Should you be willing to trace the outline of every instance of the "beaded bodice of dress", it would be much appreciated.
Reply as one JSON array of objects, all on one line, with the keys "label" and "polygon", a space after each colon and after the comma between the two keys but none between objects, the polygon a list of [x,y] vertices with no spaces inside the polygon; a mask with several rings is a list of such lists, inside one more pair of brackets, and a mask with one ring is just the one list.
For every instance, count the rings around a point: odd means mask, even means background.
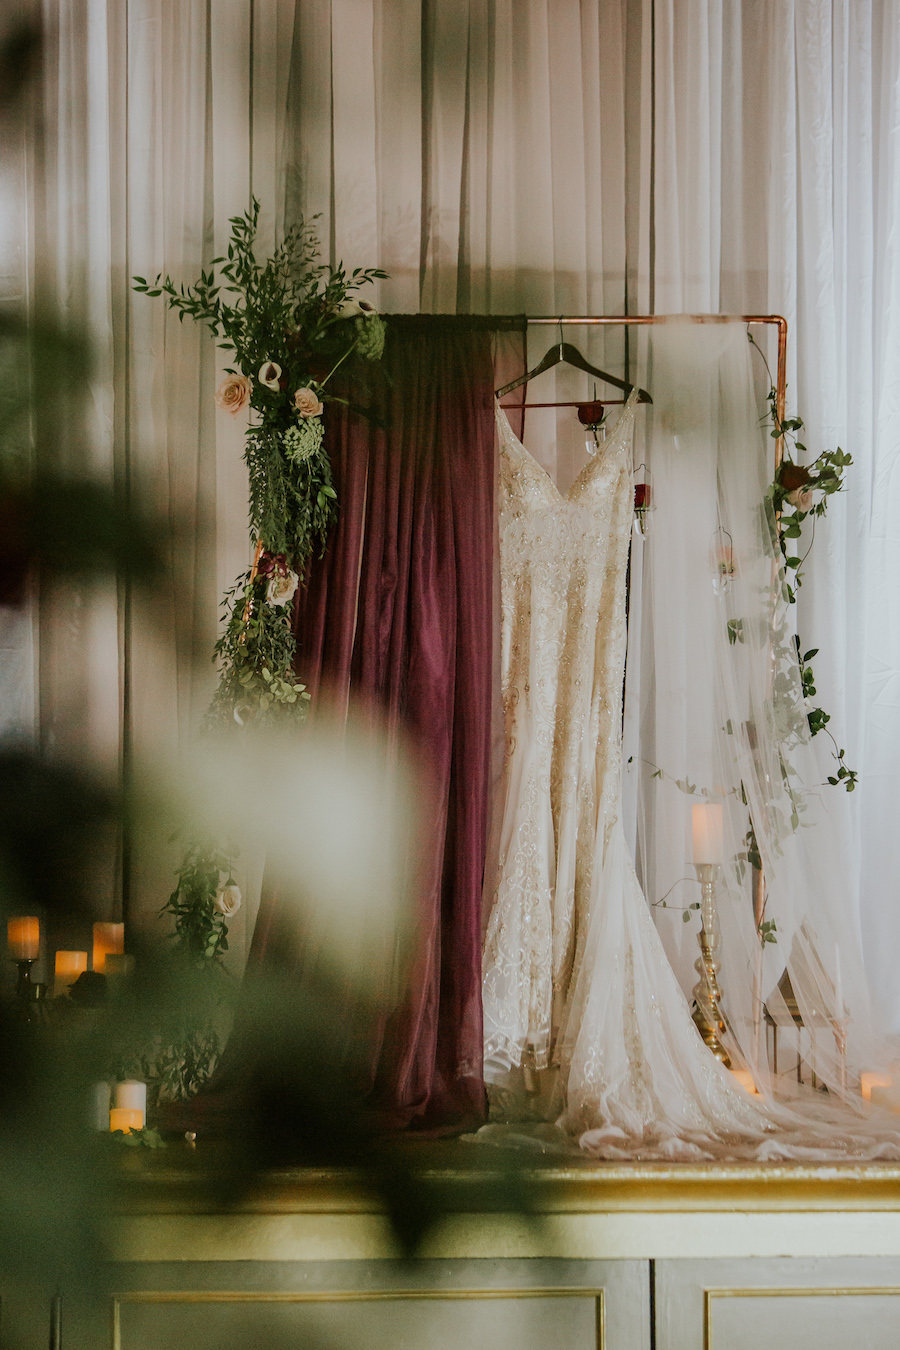
[{"label": "beaded bodice of dress", "polygon": [[484,983],[486,1076],[498,1078],[509,1068],[522,1063],[538,1068],[548,1065],[571,974],[577,934],[588,904],[596,849],[617,816],[621,759],[621,703],[626,641],[625,586],[633,498],[630,441],[636,395],[632,393],[612,434],[564,495],[516,437],[499,406],[500,478],[501,672],[506,735],[505,794],[498,869],[486,937]]}]

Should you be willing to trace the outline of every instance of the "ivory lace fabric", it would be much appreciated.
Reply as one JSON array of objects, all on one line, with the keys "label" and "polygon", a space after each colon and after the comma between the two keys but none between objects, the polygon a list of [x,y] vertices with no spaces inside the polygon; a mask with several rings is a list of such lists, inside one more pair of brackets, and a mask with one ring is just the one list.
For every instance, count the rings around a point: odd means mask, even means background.
[{"label": "ivory lace fabric", "polygon": [[607,838],[617,805],[608,788],[619,777],[621,688],[625,659],[625,578],[631,517],[630,431],[634,414],[633,398],[626,406],[612,436],[564,496],[514,434],[498,404],[500,468],[501,675],[506,741],[498,878],[487,930],[483,982],[486,1079],[497,1082],[513,1066],[547,1067],[559,1028],[572,973],[576,942],[590,912],[597,838]]},{"label": "ivory lace fabric", "polygon": [[[483,968],[485,1068],[495,1120],[554,1119],[589,1152],[608,1157],[818,1157],[825,1141],[789,1108],[746,1092],[704,1046],[658,936],[627,849],[620,819],[622,689],[626,646],[626,574],[633,505],[630,437],[636,396],[632,393],[614,431],[564,496],[516,437],[499,405],[500,475],[501,672],[506,738],[497,875],[492,879]],[[855,1139],[860,1120],[844,1121],[842,1155],[871,1150],[873,1139]],[[526,1094],[522,1082],[541,1082],[541,1070],[557,1068],[551,1092]],[[503,1128],[491,1124],[479,1133],[488,1139],[504,1137]],[[900,1156],[895,1138],[885,1151],[876,1143],[876,1156]],[[834,1157],[834,1126],[828,1141]]]}]

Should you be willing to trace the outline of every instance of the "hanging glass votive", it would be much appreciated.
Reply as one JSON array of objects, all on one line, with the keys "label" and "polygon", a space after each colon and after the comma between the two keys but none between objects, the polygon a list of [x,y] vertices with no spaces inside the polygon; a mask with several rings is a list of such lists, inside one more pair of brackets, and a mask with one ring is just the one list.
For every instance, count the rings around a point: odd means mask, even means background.
[{"label": "hanging glass votive", "polygon": [[712,584],[715,594],[721,596],[728,594],[732,587],[732,579],[736,572],[732,536],[720,526],[712,536],[710,548],[710,564],[712,575]]},{"label": "hanging glass votive", "polygon": [[635,471],[636,479],[634,486],[634,530],[636,535],[641,538],[646,538],[650,530],[650,514],[655,508],[655,502],[651,475],[645,464],[640,464]]},{"label": "hanging glass votive", "polygon": [[600,446],[606,440],[605,409],[603,403],[598,400],[577,405],[577,414],[580,421],[588,433],[585,438],[585,448],[589,457],[596,454]]}]

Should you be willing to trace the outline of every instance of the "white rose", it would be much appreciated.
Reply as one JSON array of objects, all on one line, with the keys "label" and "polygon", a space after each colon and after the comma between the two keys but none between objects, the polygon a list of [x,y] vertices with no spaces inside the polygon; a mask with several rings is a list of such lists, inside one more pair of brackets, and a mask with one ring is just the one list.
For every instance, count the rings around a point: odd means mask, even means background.
[{"label": "white rose", "polygon": [[376,307],[369,302],[353,297],[347,297],[338,311],[338,318],[353,318],[363,316],[370,316],[377,313]]},{"label": "white rose", "polygon": [[240,909],[242,902],[242,896],[239,887],[233,883],[229,883],[217,892],[214,903],[214,908],[217,913],[227,918],[233,916]]},{"label": "white rose", "polygon": [[282,374],[282,368],[276,363],[272,361],[265,361],[261,367],[258,376],[259,381],[269,389],[276,390],[280,388],[280,378]]},{"label": "white rose", "polygon": [[275,571],[271,576],[268,584],[266,598],[267,603],[272,606],[282,606],[287,604],[294,598],[299,582],[299,576],[294,572],[290,570],[286,572]]}]

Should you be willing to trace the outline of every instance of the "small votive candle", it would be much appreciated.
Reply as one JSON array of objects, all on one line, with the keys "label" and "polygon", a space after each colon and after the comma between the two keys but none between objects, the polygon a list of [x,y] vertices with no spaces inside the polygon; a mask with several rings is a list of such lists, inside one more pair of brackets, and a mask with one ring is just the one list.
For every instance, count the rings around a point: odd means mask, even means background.
[{"label": "small votive candle", "polygon": [[126,1080],[116,1084],[115,1091],[115,1108],[130,1111],[138,1111],[143,1118],[146,1112],[147,1087],[144,1082],[136,1080]]},{"label": "small votive candle", "polygon": [[65,992],[87,968],[87,951],[69,951],[57,950],[55,957],[55,992],[57,996]]},{"label": "small votive candle", "polygon": [[143,1111],[118,1108],[114,1108],[109,1112],[110,1132],[121,1131],[127,1134],[133,1130],[141,1130],[144,1126],[144,1115]]},{"label": "small votive candle", "polygon": [[124,923],[97,922],[93,926],[93,972],[103,973],[105,969],[106,957],[110,954],[124,954]]},{"label": "small votive candle", "polygon": [[720,863],[722,859],[723,843],[723,809],[720,803],[695,804],[692,809],[693,859],[695,865],[707,865]]},{"label": "small votive candle", "polygon": [[35,960],[39,957],[40,941],[40,927],[39,920],[36,916],[12,917],[8,922],[8,942],[10,957],[14,960]]},{"label": "small votive candle", "polygon": [[872,1101],[872,1092],[874,1088],[890,1088],[893,1084],[893,1076],[889,1074],[864,1071],[861,1075],[861,1093],[864,1100]]},{"label": "small votive candle", "polygon": [[900,1114],[900,1086],[872,1084],[870,1090],[870,1099],[872,1106],[881,1107]]}]

